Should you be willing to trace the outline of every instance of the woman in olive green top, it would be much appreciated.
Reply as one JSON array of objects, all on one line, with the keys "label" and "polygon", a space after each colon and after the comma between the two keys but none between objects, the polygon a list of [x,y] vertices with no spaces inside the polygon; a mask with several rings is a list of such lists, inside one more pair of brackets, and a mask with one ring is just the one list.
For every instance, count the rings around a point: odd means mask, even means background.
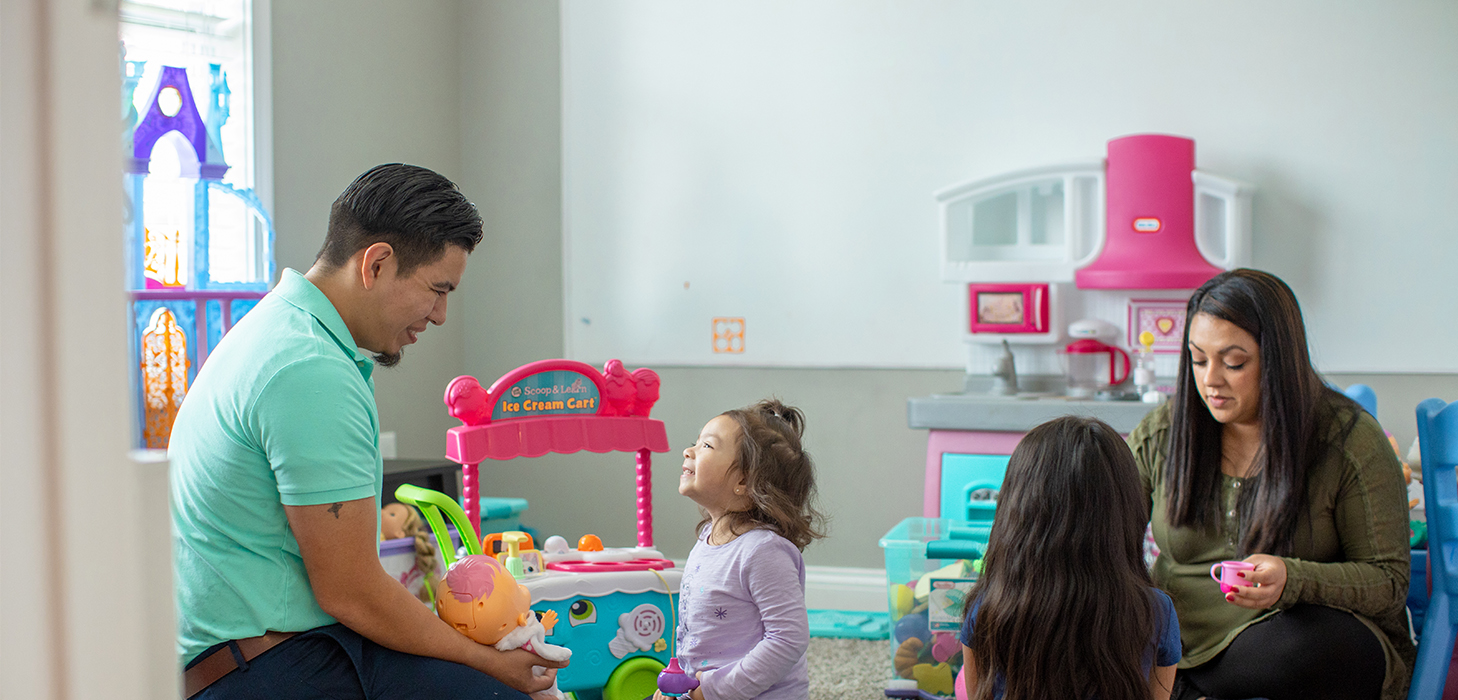
[{"label": "woman in olive green top", "polygon": [[[1288,286],[1268,273],[1243,269],[1219,274],[1196,291],[1187,305],[1185,340],[1175,397],[1145,418],[1129,438],[1150,499],[1153,536],[1161,551],[1153,572],[1155,582],[1171,595],[1180,621],[1184,648],[1174,698],[1351,698],[1397,700],[1406,696],[1414,657],[1404,607],[1410,574],[1406,494],[1400,467],[1378,423],[1351,400],[1325,386],[1311,365],[1299,306]],[[1250,583],[1224,595],[1209,573],[1212,565],[1224,560],[1243,560],[1256,566],[1243,577]]]}]

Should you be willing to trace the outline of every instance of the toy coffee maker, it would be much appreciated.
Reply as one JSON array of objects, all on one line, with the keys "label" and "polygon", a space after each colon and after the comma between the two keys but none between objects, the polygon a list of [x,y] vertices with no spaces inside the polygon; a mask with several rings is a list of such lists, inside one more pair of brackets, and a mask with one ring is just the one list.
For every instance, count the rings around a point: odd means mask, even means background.
[{"label": "toy coffee maker", "polygon": [[1076,339],[1062,350],[1066,374],[1067,396],[1077,398],[1092,398],[1117,386],[1128,379],[1131,367],[1130,357],[1123,349],[1101,342],[1100,337],[1112,338],[1118,331],[1108,322],[1090,319],[1075,321],[1069,328],[1069,336]]}]

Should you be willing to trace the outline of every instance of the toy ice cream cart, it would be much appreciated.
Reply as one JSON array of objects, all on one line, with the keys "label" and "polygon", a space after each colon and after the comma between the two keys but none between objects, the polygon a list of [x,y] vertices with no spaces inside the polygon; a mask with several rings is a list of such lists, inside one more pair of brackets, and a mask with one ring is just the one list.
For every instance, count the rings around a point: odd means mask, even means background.
[{"label": "toy ice cream cart", "polygon": [[[545,641],[572,649],[571,664],[558,674],[558,687],[582,700],[640,700],[653,694],[658,674],[669,662],[681,571],[652,546],[651,453],[669,451],[664,423],[647,417],[658,397],[658,376],[646,368],[629,373],[618,360],[609,361],[602,372],[589,365],[571,360],[546,360],[525,365],[504,375],[486,390],[470,375],[454,379],[444,395],[450,413],[464,423],[447,431],[447,457],[463,466],[462,508],[443,495],[405,484],[396,492],[399,500],[420,506],[446,553],[453,549],[439,510],[464,516],[456,525],[457,532],[474,531],[461,539],[466,553],[496,554],[531,592],[532,609],[543,616],[552,610],[558,620]],[[595,535],[584,536],[573,549],[560,537],[551,537],[539,547],[526,533],[504,533],[479,540],[479,466],[482,461],[580,452],[628,451],[636,454],[637,542],[635,547],[604,547]]]}]

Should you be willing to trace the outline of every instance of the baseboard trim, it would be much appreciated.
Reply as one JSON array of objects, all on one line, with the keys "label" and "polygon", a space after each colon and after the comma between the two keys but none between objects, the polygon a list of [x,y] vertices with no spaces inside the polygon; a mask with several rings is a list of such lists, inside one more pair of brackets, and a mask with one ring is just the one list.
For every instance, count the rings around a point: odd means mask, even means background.
[{"label": "baseboard trim", "polygon": [[[807,609],[873,612],[886,612],[888,608],[886,574],[884,569],[809,565],[806,568],[806,597]],[[675,566],[682,568],[686,560],[674,559]]]},{"label": "baseboard trim", "polygon": [[806,601],[808,609],[826,609],[856,611],[874,611],[885,612],[887,608],[887,581],[884,569],[823,566],[806,566]]}]

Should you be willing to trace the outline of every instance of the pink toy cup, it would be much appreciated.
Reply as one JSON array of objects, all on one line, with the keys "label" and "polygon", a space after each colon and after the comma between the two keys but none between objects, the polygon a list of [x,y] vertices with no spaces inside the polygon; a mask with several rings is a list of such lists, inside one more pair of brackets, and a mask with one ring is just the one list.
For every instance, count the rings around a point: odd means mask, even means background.
[{"label": "pink toy cup", "polygon": [[[1252,571],[1256,565],[1247,562],[1230,560],[1218,563],[1212,566],[1210,574],[1211,578],[1219,582],[1222,593],[1228,593],[1237,587],[1252,585],[1237,574]],[[1220,575],[1216,574],[1216,569],[1220,569]]]}]

